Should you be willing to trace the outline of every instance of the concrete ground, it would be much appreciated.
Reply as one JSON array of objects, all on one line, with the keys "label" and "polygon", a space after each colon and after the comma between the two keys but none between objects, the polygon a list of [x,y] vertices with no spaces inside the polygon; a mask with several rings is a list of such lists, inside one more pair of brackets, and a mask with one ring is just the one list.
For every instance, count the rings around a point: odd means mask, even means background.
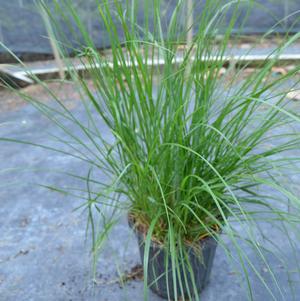
[{"label": "concrete ground", "polygon": [[[66,155],[27,145],[0,142],[0,297],[0,301],[72,301],[108,301],[143,300],[143,283],[136,271],[140,262],[137,244],[127,224],[125,215],[111,233],[98,262],[96,285],[92,281],[92,270],[89,244],[85,242],[86,212],[72,210],[83,202],[65,195],[52,192],[36,184],[43,184],[84,187],[85,183],[55,172],[59,170],[86,176],[87,168],[79,161]],[[57,142],[49,139],[48,132],[63,138],[63,133],[30,105],[24,105],[0,112],[0,137],[8,137],[18,139],[29,140],[35,143],[55,146]],[[241,301],[247,298],[244,278],[227,258],[220,246],[217,250],[210,283],[202,294],[202,301],[226,300]],[[283,272],[283,264],[270,254],[268,258],[283,292],[282,296],[271,284],[276,300],[294,300],[288,283],[293,283],[295,300],[300,300],[300,291],[299,278],[295,272],[289,279]],[[286,247],[286,236],[265,223],[264,228],[276,244],[284,249],[288,266],[295,267],[292,249]],[[267,301],[272,299],[258,278],[250,272],[254,301]],[[245,251],[267,283],[271,278],[265,264],[257,259],[255,251],[245,245]],[[73,113],[81,120],[85,119],[84,109],[77,99],[68,102]],[[300,103],[291,101],[290,106],[294,112],[300,113]],[[99,122],[99,129],[109,138],[111,133]],[[120,285],[120,275],[125,273],[128,280],[124,285]],[[157,301],[162,300],[150,292],[148,300]],[[65,123],[76,134],[79,130],[71,124]],[[300,180],[300,175],[292,176],[296,182]],[[299,124],[295,129],[300,130]],[[98,173],[99,178],[104,176]],[[300,151],[296,155],[300,155]]]}]

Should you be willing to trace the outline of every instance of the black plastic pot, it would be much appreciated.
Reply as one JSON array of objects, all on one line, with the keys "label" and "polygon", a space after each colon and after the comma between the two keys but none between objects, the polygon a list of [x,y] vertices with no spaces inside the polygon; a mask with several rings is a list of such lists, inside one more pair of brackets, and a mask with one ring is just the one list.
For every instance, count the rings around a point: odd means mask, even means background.
[{"label": "black plastic pot", "polygon": [[[148,285],[153,292],[166,299],[174,300],[175,296],[174,291],[173,277],[171,267],[171,255],[168,259],[168,273],[166,273],[166,252],[163,246],[152,241],[150,247],[149,253],[148,274]],[[194,276],[194,281],[198,294],[202,291],[209,281],[217,244],[216,240],[211,237],[207,237],[199,242],[199,245],[202,251],[200,255],[194,248],[187,246],[186,248],[189,264],[192,269]],[[182,264],[186,266],[180,268],[181,282],[183,286],[181,290],[177,280],[177,297],[189,296],[188,291],[193,297],[194,293],[194,288],[191,273],[187,273],[189,271],[187,262]],[[129,224],[136,234],[138,240],[141,259],[143,263],[144,258],[145,242],[145,235],[136,229],[132,220],[129,218]],[[187,281],[184,281],[184,270],[185,272]],[[168,295],[167,283],[168,281],[169,293]]]}]

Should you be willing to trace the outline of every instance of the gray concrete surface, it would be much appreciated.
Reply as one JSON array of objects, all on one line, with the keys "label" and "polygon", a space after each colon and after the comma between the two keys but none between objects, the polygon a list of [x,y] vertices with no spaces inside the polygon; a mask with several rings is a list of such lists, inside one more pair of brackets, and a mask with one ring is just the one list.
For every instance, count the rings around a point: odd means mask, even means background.
[{"label": "gray concrete surface", "polygon": [[[85,241],[86,213],[72,210],[83,202],[34,185],[35,183],[84,187],[85,183],[53,172],[35,171],[28,169],[63,170],[85,176],[88,168],[81,162],[65,155],[26,145],[1,142],[0,147],[0,294],[0,301],[64,301],[68,300],[105,301],[143,300],[143,284],[141,280],[128,281],[123,288],[118,283],[118,271],[129,271],[140,262],[137,244],[127,225],[125,215],[111,233],[98,262],[97,273],[97,284],[93,285],[91,279],[92,273],[89,246]],[[11,112],[0,113],[0,136],[33,141],[40,144],[56,145],[55,141],[49,141],[48,132],[64,137],[59,130],[31,106],[26,106]],[[203,292],[202,301],[227,300],[239,301],[246,300],[245,277],[241,276],[238,269],[226,257],[220,246],[217,251],[210,284]],[[284,273],[282,263],[273,256],[266,255],[283,290],[282,297],[274,285],[269,284],[278,300],[293,300],[293,295],[289,289],[289,283],[293,282],[295,300],[300,300],[299,278],[295,272],[290,280]],[[276,230],[270,225],[264,223],[263,228],[279,247],[283,247],[289,267],[294,268],[295,264],[292,249],[286,247],[286,236]],[[260,280],[251,272],[250,279],[252,284],[254,300],[259,301],[272,300]],[[267,283],[271,283],[269,274],[264,263],[257,259],[256,252],[245,245],[245,251]],[[77,100],[72,112],[80,119],[85,120],[84,109]],[[290,106],[296,112],[300,112],[300,102],[291,102]],[[106,136],[111,136],[100,121],[99,128]],[[157,301],[162,300],[150,292],[148,300]],[[78,129],[67,123],[72,131],[78,133]],[[300,175],[294,175],[294,180],[299,181]],[[9,171],[10,167],[19,170]],[[300,130],[299,124],[295,129]],[[223,239],[229,244],[228,239]],[[296,155],[300,155],[300,151]]]}]

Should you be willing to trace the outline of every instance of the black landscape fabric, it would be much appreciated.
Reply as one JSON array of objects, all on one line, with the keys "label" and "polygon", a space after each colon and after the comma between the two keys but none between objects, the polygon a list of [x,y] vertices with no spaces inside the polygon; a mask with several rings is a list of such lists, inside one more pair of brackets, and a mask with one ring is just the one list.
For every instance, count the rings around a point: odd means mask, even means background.
[{"label": "black landscape fabric", "polygon": [[[0,40],[16,54],[51,54],[52,52],[44,24],[37,7],[35,0],[0,0]],[[288,32],[294,33],[300,30],[299,14],[295,13],[300,7],[300,0],[257,0],[257,2],[243,27],[243,33],[248,34],[257,34],[264,33],[277,23],[274,28],[275,32],[285,33]],[[98,0],[74,0],[72,3],[79,13],[95,43],[99,49],[109,47],[109,42],[105,33],[104,27],[99,20],[100,18],[97,9],[97,4],[102,2]],[[164,14],[167,21],[170,13],[177,2],[176,0],[163,0],[162,9],[162,14]],[[195,0],[195,16],[200,15],[201,11],[201,5],[206,0]],[[139,11],[138,21],[143,23],[143,9]],[[78,47],[78,41],[74,42],[70,39],[73,48]],[[243,23],[244,19],[242,14],[237,26],[238,27]],[[51,7],[54,1],[50,0],[46,0]],[[4,54],[6,50],[0,47],[0,53]],[[230,2],[227,0],[224,3]]]}]

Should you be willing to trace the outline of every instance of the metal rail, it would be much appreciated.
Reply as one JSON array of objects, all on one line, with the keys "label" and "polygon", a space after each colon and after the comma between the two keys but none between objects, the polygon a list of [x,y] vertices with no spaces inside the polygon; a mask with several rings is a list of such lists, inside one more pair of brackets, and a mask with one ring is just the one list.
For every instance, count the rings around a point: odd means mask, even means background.
[{"label": "metal rail", "polygon": [[[26,67],[15,65],[0,64],[0,81],[1,83],[1,78],[13,85],[17,87],[24,87],[35,83],[37,77],[39,80],[54,79],[58,79],[61,69],[54,61],[48,66],[42,67],[30,66],[30,64],[26,65]],[[256,55],[248,54],[250,55],[228,55],[221,58],[225,66],[235,64],[233,65],[239,66],[258,67],[272,60],[276,60],[277,64],[275,65],[300,64],[300,54],[265,55],[256,54]],[[63,67],[63,71],[67,74],[68,72],[75,71],[80,73],[85,71],[92,67],[111,67],[114,65],[109,62],[102,65],[104,66],[96,65],[91,66],[78,62],[74,62],[71,67],[67,66]],[[155,59],[153,60],[146,60],[144,63],[148,65],[154,65],[158,67],[164,67],[164,59]],[[183,62],[183,57],[178,57],[174,60],[174,64],[179,64]],[[208,60],[213,61],[217,60],[220,58],[211,56]],[[133,62],[127,62],[128,67],[132,66]],[[195,58],[191,58],[192,61],[195,61]],[[203,59],[203,61],[209,61],[204,59]]]}]

